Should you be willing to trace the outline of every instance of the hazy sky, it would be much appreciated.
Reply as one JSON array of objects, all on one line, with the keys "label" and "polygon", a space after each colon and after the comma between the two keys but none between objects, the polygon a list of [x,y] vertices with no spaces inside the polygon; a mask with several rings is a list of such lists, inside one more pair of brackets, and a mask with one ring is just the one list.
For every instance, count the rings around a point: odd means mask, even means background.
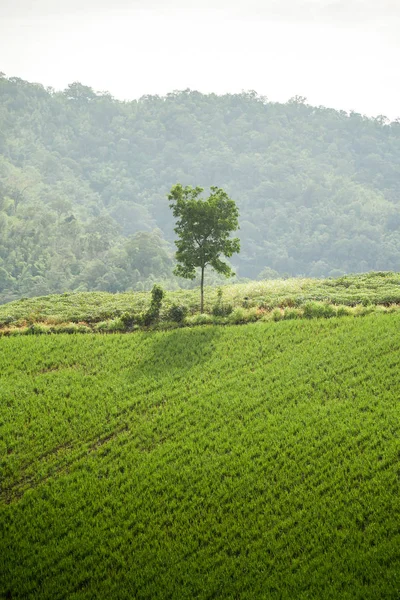
[{"label": "hazy sky", "polygon": [[310,103],[357,111],[370,115],[384,114],[391,118],[400,117],[400,0],[236,0],[163,0],[0,0],[0,71],[60,89],[76,80],[99,90],[109,90],[116,98],[131,99],[147,94],[164,94],[173,90],[189,88],[207,92],[225,93],[253,89],[272,100],[285,101],[295,94],[306,96]]}]

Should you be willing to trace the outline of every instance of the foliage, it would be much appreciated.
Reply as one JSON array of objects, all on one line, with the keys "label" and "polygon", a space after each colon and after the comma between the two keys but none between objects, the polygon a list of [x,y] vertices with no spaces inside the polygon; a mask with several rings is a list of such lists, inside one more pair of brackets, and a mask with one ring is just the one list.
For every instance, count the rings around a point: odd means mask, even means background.
[{"label": "foliage", "polygon": [[121,315],[120,320],[123,325],[125,330],[127,330],[132,329],[133,325],[142,319],[139,317],[132,312],[127,311]]},{"label": "foliage", "polygon": [[121,102],[76,82],[60,93],[13,77],[0,79],[0,302],[69,291],[149,291],[156,281],[170,289],[198,285],[199,281],[175,281],[173,274],[173,219],[164,195],[178,179],[184,185],[199,180],[206,188],[217,183],[237,202],[241,217],[241,252],[231,260],[238,277],[339,276],[344,273],[399,269],[400,257],[400,124],[321,107],[312,107],[303,102],[273,103],[252,93],[215,96],[186,90],[162,97],[147,96],[137,101]]},{"label": "foliage", "polygon": [[212,308],[212,314],[215,316],[220,316],[224,317],[229,315],[233,312],[233,308],[231,304],[224,304],[222,300],[223,295],[223,291],[222,288],[218,288],[217,293],[217,300],[216,302]]},{"label": "foliage", "polygon": [[221,260],[221,255],[228,257],[240,251],[240,243],[238,238],[230,238],[230,234],[238,229],[238,210],[236,204],[222,189],[212,186],[210,196],[206,199],[198,198],[204,189],[199,187],[193,188],[189,186],[184,187],[180,184],[175,184],[168,196],[173,215],[176,220],[176,226],[174,230],[178,237],[175,243],[177,247],[176,258],[178,263],[174,271],[176,275],[189,279],[195,279],[196,269],[200,269],[201,275],[200,289],[201,293],[200,312],[203,313],[204,303],[203,291],[204,287],[204,270],[209,265],[216,272],[228,277],[233,275],[231,267]]},{"label": "foliage", "polygon": [[0,596],[25,599],[71,597],[78,599],[250,598],[397,599],[400,581],[398,514],[400,496],[398,470],[400,315],[373,315],[361,319],[288,321],[221,328],[211,327],[115,336],[47,336],[0,339],[1,490],[0,495]]},{"label": "foliage", "polygon": [[187,315],[188,313],[188,308],[184,305],[180,304],[172,304],[172,305],[169,309],[167,315],[167,319],[178,323],[182,323]]},{"label": "foliage", "polygon": [[259,281],[208,289],[205,306],[206,317],[201,321],[196,314],[198,306],[195,290],[180,290],[166,293],[161,297],[163,290],[156,286],[153,295],[146,293],[128,293],[112,294],[103,292],[63,294],[16,301],[0,306],[0,335],[11,335],[28,332],[30,326],[37,324],[45,325],[47,333],[60,333],[72,323],[88,327],[92,331],[129,331],[139,328],[146,320],[147,325],[159,323],[160,327],[172,321],[189,325],[207,323],[247,322],[251,320],[275,320],[301,318],[328,318],[334,316],[363,315],[383,309],[387,312],[400,310],[400,273],[371,273],[323,280],[297,279]]},{"label": "foliage", "polygon": [[330,318],[336,315],[336,311],[334,307],[328,303],[324,302],[325,303],[309,302],[304,305],[303,310],[303,314],[305,318],[319,318],[317,317]]},{"label": "foliage", "polygon": [[161,286],[155,284],[151,291],[151,301],[150,306],[146,312],[145,312],[143,320],[145,325],[150,325],[158,321],[160,314],[163,299],[165,295],[165,292]]}]

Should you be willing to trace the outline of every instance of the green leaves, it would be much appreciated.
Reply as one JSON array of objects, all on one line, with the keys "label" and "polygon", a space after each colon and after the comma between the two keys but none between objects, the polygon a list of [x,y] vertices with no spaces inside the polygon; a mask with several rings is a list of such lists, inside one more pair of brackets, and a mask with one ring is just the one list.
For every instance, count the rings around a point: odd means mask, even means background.
[{"label": "green leaves", "polygon": [[198,198],[204,189],[199,187],[193,188],[189,186],[184,187],[180,184],[176,184],[172,188],[168,197],[173,214],[176,219],[176,226],[174,230],[178,237],[175,243],[177,247],[176,257],[178,264],[174,271],[176,275],[191,279],[195,279],[197,267],[201,270],[201,312],[203,312],[203,299],[204,271],[207,266],[211,266],[215,271],[228,277],[233,274],[230,266],[221,260],[221,255],[229,257],[240,251],[240,242],[238,238],[230,239],[230,233],[239,229],[238,220],[239,213],[235,202],[229,198],[224,189],[212,186],[210,196],[206,199]]},{"label": "green leaves", "polygon": [[180,184],[176,184],[172,189],[168,197],[173,214],[176,219],[176,226],[174,230],[178,237],[175,243],[177,247],[176,257],[179,264],[177,271],[183,277],[194,278],[195,269],[211,265],[217,272],[229,275],[231,271],[230,267],[220,260],[220,255],[230,256],[240,250],[240,243],[238,238],[230,239],[231,232],[239,229],[238,220],[239,212],[235,203],[221,188],[211,187],[211,195],[206,199],[198,198],[203,191],[200,187],[193,188],[189,186],[184,187]]}]

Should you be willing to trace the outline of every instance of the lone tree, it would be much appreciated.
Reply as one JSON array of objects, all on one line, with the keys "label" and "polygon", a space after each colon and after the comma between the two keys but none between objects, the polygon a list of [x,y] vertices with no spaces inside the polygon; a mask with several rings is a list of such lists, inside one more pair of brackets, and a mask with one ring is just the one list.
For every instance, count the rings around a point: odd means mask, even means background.
[{"label": "lone tree", "polygon": [[240,242],[238,238],[230,238],[230,233],[239,229],[238,220],[239,212],[234,200],[230,199],[224,190],[215,186],[211,187],[211,195],[206,199],[199,198],[204,188],[188,186],[184,187],[179,183],[173,186],[168,196],[173,214],[176,219],[176,226],[174,230],[178,237],[175,243],[177,247],[176,258],[178,263],[174,271],[176,275],[189,279],[194,279],[196,275],[196,269],[199,268],[201,273],[201,293],[200,310],[203,314],[204,302],[204,274],[205,268],[208,264],[217,272],[223,274],[227,277],[234,275],[229,265],[220,259],[221,254],[228,257],[240,251]]}]

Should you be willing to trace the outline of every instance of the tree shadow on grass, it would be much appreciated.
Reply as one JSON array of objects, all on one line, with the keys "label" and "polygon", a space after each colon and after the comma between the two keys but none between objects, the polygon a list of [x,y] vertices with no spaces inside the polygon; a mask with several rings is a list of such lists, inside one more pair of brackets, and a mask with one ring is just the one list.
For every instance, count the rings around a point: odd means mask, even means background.
[{"label": "tree shadow on grass", "polygon": [[136,366],[135,371],[132,375],[137,377],[138,375],[157,380],[174,377],[180,377],[190,370],[200,368],[212,358],[217,349],[218,340],[221,335],[221,328],[210,326],[205,327],[185,328],[165,332],[153,333],[151,338],[143,349],[143,354]]}]

